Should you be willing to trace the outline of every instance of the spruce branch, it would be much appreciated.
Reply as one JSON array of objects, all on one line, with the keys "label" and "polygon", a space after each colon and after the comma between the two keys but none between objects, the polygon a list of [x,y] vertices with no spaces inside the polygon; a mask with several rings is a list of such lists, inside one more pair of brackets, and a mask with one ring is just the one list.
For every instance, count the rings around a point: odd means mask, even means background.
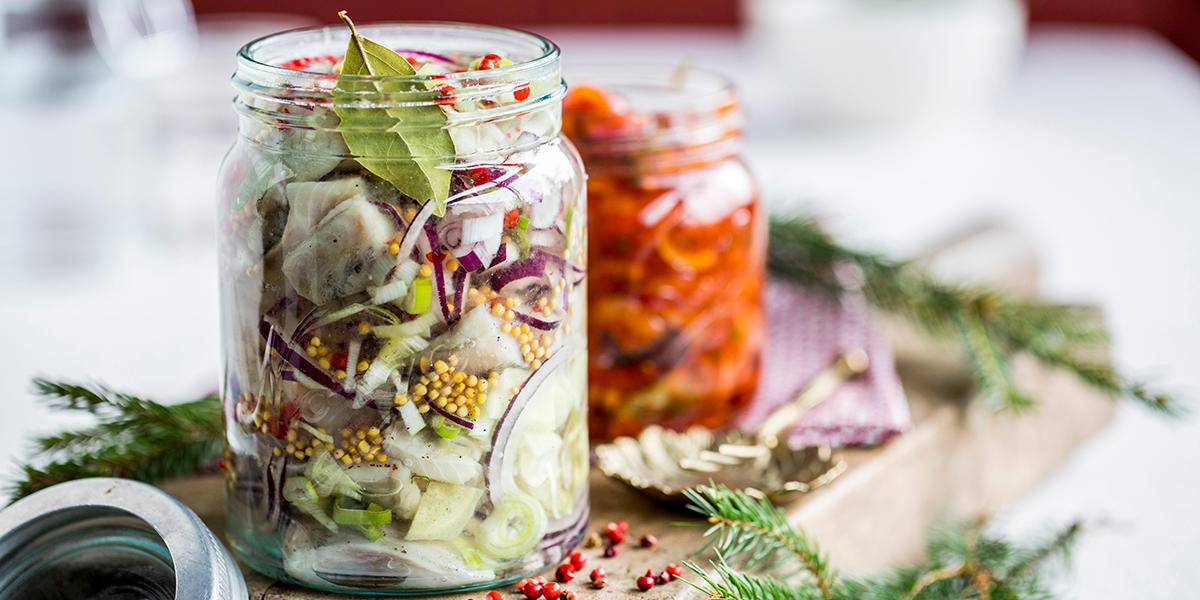
[{"label": "spruce branch", "polygon": [[83,411],[95,415],[99,422],[91,427],[36,438],[33,442],[40,460],[20,465],[23,477],[9,489],[13,500],[58,483],[85,477],[103,476],[122,477],[148,482],[155,482],[198,472],[214,462],[223,447],[220,401],[214,394],[183,403],[168,405],[111,390],[102,386],[87,386],[41,379],[34,379],[34,391],[53,407],[63,410]]},{"label": "spruce branch", "polygon": [[[959,600],[965,598],[981,600],[1048,600],[1054,596],[1043,581],[1054,558],[1068,556],[1083,527],[1074,522],[1035,545],[1020,545],[984,532],[984,519],[936,530],[927,544],[925,565],[901,568],[870,578],[843,578],[833,572],[804,533],[789,526],[782,510],[741,492],[713,485],[689,490],[690,508],[706,519],[697,525],[710,525],[706,535],[709,539],[700,551],[716,546],[717,556],[711,573],[690,562],[686,565],[700,576],[699,581],[689,583],[713,599],[732,600],[818,599],[823,600]],[[752,559],[741,563],[742,570],[765,565],[755,545],[766,545],[781,563],[774,567],[791,567],[814,575],[794,582],[787,578],[744,572],[726,562],[726,556]],[[814,563],[822,565],[814,574],[810,569]]]},{"label": "spruce branch", "polygon": [[833,583],[836,576],[829,568],[827,558],[808,537],[790,526],[785,513],[764,498],[756,498],[742,492],[736,492],[722,485],[710,485],[687,490],[683,493],[689,502],[688,508],[704,517],[710,526],[704,536],[709,539],[700,552],[713,547],[724,563],[726,557],[738,562],[741,568],[775,570],[791,565],[793,569],[783,577],[806,571],[823,599],[830,600],[834,598]]},{"label": "spruce branch", "polygon": [[[1179,415],[1184,408],[1173,396],[1151,390],[1147,384],[1123,376],[1109,364],[1090,357],[1108,337],[1101,323],[1079,308],[1053,305],[1019,299],[1000,291],[978,286],[955,285],[939,281],[917,266],[878,254],[838,245],[812,219],[800,217],[772,217],[769,228],[768,265],[773,276],[807,287],[837,294],[856,289],[873,305],[917,324],[934,337],[958,340],[979,388],[1000,407],[1020,411],[1033,407],[1033,400],[1020,392],[1008,374],[1008,355],[1022,350],[1044,364],[1072,372],[1083,382],[1115,398],[1130,398],[1162,414]],[[846,265],[857,271],[856,283],[847,283],[844,274]]]},{"label": "spruce branch", "polygon": [[688,561],[683,564],[697,574],[701,580],[697,582],[685,579],[686,583],[705,594],[712,600],[819,600],[823,598],[818,591],[810,587],[792,587],[781,581],[772,577],[749,574],[735,570],[722,559],[712,563],[715,574],[711,574],[693,562]]}]

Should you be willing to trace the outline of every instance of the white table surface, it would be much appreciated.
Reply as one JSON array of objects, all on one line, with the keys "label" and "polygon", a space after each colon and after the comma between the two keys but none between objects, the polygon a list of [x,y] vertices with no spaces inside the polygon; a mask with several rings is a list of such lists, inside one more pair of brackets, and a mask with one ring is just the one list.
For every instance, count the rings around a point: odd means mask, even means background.
[{"label": "white table surface", "polygon": [[[1053,299],[1102,303],[1110,320],[1117,363],[1195,397],[1200,389],[1200,235],[1200,70],[1158,37],[1128,29],[1035,29],[1019,75],[994,115],[958,127],[876,135],[802,131],[778,123],[772,98],[747,101],[753,120],[747,136],[750,163],[767,186],[827,217],[837,233],[896,253],[914,252],[935,237],[985,216],[1000,217],[1030,235],[1044,261],[1044,287]],[[204,59],[170,82],[141,85],[104,83],[82,91],[4,106],[0,120],[0,323],[0,478],[27,454],[26,437],[87,421],[53,414],[33,400],[27,380],[36,374],[92,379],[160,398],[183,398],[216,385],[218,332],[211,211],[213,174],[233,134],[227,82],[237,41],[276,27],[270,22],[202,39]],[[1043,525],[1082,516],[1106,522],[1085,538],[1065,583],[1070,598],[1178,598],[1195,596],[1189,570],[1200,560],[1200,420],[1169,422],[1134,407],[1122,407],[1113,425],[1079,452],[1066,467],[998,520],[1006,532],[1038,532]],[[732,74],[752,94],[758,84],[743,39],[728,30],[632,30],[621,31],[549,30],[572,64],[668,52]]]}]

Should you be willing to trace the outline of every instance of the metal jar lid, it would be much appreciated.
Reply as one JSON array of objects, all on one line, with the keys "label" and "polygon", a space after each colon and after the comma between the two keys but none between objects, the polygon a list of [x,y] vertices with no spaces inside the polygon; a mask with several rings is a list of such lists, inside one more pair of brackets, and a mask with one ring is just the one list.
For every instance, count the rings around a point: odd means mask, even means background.
[{"label": "metal jar lid", "polygon": [[0,511],[0,600],[52,598],[58,599],[151,600],[244,600],[248,595],[240,570],[231,555],[191,509],[163,491],[143,483],[113,478],[92,478],[63,483],[37,492]]}]

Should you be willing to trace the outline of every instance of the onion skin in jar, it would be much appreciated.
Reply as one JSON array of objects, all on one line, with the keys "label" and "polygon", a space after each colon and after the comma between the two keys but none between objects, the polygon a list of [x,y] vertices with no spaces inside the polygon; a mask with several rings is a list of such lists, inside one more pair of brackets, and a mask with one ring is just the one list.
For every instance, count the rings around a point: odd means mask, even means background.
[{"label": "onion skin in jar", "polygon": [[[762,297],[765,274],[765,234],[758,190],[743,162],[723,145],[740,133],[734,126],[720,139],[703,140],[691,147],[676,134],[697,116],[639,112],[617,93],[585,85],[573,88],[564,101],[564,131],[579,148],[588,169],[589,276],[588,301],[590,430],[594,440],[636,434],[649,423],[680,429],[697,424],[722,429],[751,398],[756,387],[763,333]],[[738,109],[731,100],[708,108],[717,123]],[[679,143],[664,146],[660,138],[667,137]]]}]

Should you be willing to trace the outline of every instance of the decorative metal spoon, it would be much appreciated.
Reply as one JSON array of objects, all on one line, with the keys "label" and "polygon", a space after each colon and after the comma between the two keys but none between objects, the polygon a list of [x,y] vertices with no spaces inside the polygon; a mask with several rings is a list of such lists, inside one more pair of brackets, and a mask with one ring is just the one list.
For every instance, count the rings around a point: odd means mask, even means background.
[{"label": "decorative metal spoon", "polygon": [[637,438],[623,437],[595,448],[599,468],[607,475],[660,499],[680,501],[683,489],[714,482],[782,502],[798,494],[806,493],[836,478],[846,467],[827,446],[792,449],[786,444],[780,444],[780,435],[806,412],[828,398],[843,382],[866,371],[868,364],[866,352],[855,349],[838,356],[832,364],[813,378],[793,400],[775,409],[761,425],[756,435],[737,432],[717,434],[703,427],[693,427],[684,432],[676,432],[657,426],[649,426]]}]

